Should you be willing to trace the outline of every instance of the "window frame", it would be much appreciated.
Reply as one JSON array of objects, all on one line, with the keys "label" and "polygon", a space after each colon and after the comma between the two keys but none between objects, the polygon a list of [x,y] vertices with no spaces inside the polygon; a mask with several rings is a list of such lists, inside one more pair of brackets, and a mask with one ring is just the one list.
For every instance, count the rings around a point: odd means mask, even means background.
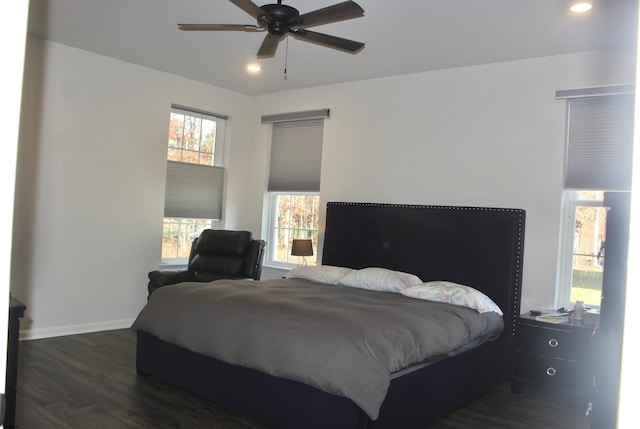
[{"label": "window frame", "polygon": [[[163,239],[164,237],[164,230],[167,225],[178,225],[178,228],[180,228],[180,224],[184,221],[190,221],[201,222],[205,228],[212,228],[217,221],[213,220],[204,219],[182,218],[163,218]],[[183,258],[175,257],[173,258],[161,257],[162,265],[165,266],[184,266],[188,264],[188,258]],[[190,254],[190,251],[193,240],[201,230],[194,230],[191,237],[185,244]],[[177,222],[168,222],[167,219],[174,219],[179,221]],[[194,227],[202,227],[202,225],[194,225]]]},{"label": "window frame", "polygon": [[[622,84],[564,90],[556,90],[556,100],[566,100],[566,109],[564,169],[564,187],[562,198],[557,265],[555,306],[570,305],[573,286],[573,261],[575,233],[575,219],[577,207],[601,206],[605,208],[604,202],[578,200],[578,191],[595,191],[602,192],[620,190],[629,190],[631,181],[631,167],[630,163],[633,147],[633,120],[635,112],[635,84]],[[592,307],[600,307],[600,302],[588,304]],[[605,238],[607,233],[605,224]]]},{"label": "window frame", "polygon": [[[588,207],[605,207],[603,200],[578,200],[579,192],[584,191],[580,189],[564,189],[563,194],[562,219],[561,224],[558,265],[556,280],[556,298],[555,303],[556,307],[565,306],[572,306],[576,303],[570,300],[573,286],[573,261],[575,241],[575,233],[576,209],[581,206]],[[595,303],[584,303],[593,308],[600,308],[600,302]]]},{"label": "window frame", "polygon": [[[169,120],[171,120],[171,114],[182,114],[186,116],[212,121],[216,123],[216,137],[213,149],[212,156],[213,162],[210,164],[192,163],[192,164],[219,167],[224,166],[224,146],[226,122],[228,118],[226,116],[200,111],[196,109],[191,109],[184,107],[172,105],[170,111]],[[167,152],[167,161],[180,162],[189,162],[182,160],[170,160],[168,157],[170,148],[169,143],[169,139],[170,135],[169,134],[166,148]],[[187,149],[181,148],[173,148],[176,150],[184,151]],[[198,150],[198,159],[202,153],[207,153]],[[183,128],[183,136],[184,134],[184,126]]]},{"label": "window frame", "polygon": [[[280,191],[271,191],[269,194],[269,210],[267,230],[267,246],[265,254],[265,260],[264,265],[272,267],[290,270],[301,264],[297,262],[286,262],[275,260],[274,255],[277,242],[276,232],[279,228],[277,226],[277,200],[278,196],[283,195],[316,196],[320,197],[320,192],[302,192]],[[314,253],[313,257],[307,257],[306,262],[309,265],[314,265],[318,263],[317,260],[318,256],[317,251],[317,239],[314,246]],[[316,225],[317,229],[313,230],[306,229],[305,231],[310,231],[316,234],[317,238],[319,225]],[[308,258],[315,258],[316,262],[312,263]]]},{"label": "window frame", "polygon": [[[168,119],[171,120],[173,114],[178,114],[215,122],[215,140],[211,155],[213,164],[192,163],[182,160],[178,161],[169,159],[169,153],[172,148],[170,144],[171,133],[169,128],[167,135],[166,151],[166,162],[181,163],[191,164],[197,166],[216,168],[224,168],[225,139],[226,121],[229,117],[182,106],[172,105],[170,110]],[[199,221],[204,224],[209,225],[208,227],[213,228],[220,223],[220,219],[214,219],[182,217],[168,217],[163,214],[162,228],[162,242],[164,239],[165,232],[167,225],[176,224],[173,220]],[[175,257],[167,258],[163,256],[163,244],[161,241],[160,261],[160,265],[164,267],[183,267],[188,265],[188,256],[183,258]],[[222,205],[224,205],[224,192],[222,198]],[[188,244],[189,252],[192,238]],[[184,147],[179,149],[173,148],[181,151],[185,150]],[[198,152],[198,159],[200,159],[200,149]],[[197,235],[200,231],[193,232]],[[200,131],[202,134],[202,127]]]},{"label": "window frame", "polygon": [[[289,254],[286,262],[276,260],[279,232],[276,200],[281,195],[290,195],[313,196],[318,198],[318,211],[320,204],[320,188],[322,153],[325,119],[329,117],[329,108],[321,110],[262,116],[261,124],[271,124],[271,135],[269,169],[266,190],[268,197],[267,232],[267,246],[264,264],[275,268],[290,269],[299,264],[290,261]],[[318,225],[314,225],[316,229],[288,228],[294,231],[311,231],[312,242],[314,241],[314,258],[310,265],[318,264]],[[297,234],[288,234],[287,253],[291,251],[289,247],[293,238],[303,238]],[[309,264],[309,260],[305,258],[303,264]]]}]

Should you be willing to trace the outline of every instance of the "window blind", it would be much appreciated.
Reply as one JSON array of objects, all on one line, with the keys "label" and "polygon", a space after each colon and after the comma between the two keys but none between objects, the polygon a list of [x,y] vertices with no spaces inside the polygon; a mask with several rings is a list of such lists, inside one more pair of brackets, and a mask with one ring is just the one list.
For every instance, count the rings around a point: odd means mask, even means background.
[{"label": "window blind", "polygon": [[268,191],[305,192],[320,192],[320,181],[322,146],[324,119],[303,120],[273,123]]},{"label": "window blind", "polygon": [[167,168],[164,217],[211,219],[217,220],[221,219],[224,181],[224,168],[220,167],[185,163],[173,161],[167,161]]},{"label": "window blind", "polygon": [[589,97],[567,98],[567,136],[565,156],[565,189],[587,189],[617,191],[630,190],[631,182],[634,110],[634,94],[614,94]]}]

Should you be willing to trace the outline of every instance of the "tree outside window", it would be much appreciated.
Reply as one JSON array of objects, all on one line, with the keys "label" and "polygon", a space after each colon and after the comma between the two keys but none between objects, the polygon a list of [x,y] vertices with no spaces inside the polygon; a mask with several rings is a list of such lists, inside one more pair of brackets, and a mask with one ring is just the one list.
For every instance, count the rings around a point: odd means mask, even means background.
[{"label": "tree outside window", "polygon": [[272,193],[271,205],[272,215],[272,225],[269,250],[269,261],[271,265],[289,267],[293,264],[299,264],[299,257],[291,255],[291,246],[293,238],[312,238],[314,256],[305,257],[307,265],[317,265],[317,253],[319,206],[319,194],[292,194]]},{"label": "tree outside window", "polygon": [[199,235],[202,230],[212,228],[212,220],[179,218],[164,218],[163,227],[162,252],[161,258],[165,260],[176,259],[188,259],[193,241]]},{"label": "tree outside window", "polygon": [[171,112],[170,119],[168,153],[167,160],[206,165],[214,165],[216,133],[216,128],[217,124],[216,120],[194,116],[181,112]]}]

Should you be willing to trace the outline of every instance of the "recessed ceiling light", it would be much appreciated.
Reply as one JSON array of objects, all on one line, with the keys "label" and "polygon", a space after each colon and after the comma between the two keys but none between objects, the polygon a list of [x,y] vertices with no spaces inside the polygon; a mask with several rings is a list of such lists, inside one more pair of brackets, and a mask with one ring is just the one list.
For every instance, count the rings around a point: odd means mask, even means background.
[{"label": "recessed ceiling light", "polygon": [[579,2],[575,2],[570,5],[570,9],[572,12],[579,13],[583,13],[588,11],[592,9],[593,5],[592,2],[588,1],[577,1]]},{"label": "recessed ceiling light", "polygon": [[248,65],[247,66],[247,70],[251,73],[257,73],[261,71],[261,69],[260,65],[256,64],[250,64]]}]

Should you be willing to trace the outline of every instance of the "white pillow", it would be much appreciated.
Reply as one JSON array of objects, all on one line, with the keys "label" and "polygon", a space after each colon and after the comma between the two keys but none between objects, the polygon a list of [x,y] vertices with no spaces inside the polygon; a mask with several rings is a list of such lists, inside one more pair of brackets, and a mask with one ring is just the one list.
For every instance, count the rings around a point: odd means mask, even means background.
[{"label": "white pillow", "polygon": [[354,270],[349,268],[325,265],[318,266],[303,266],[294,268],[286,274],[286,278],[301,278],[322,283],[335,284],[343,277]]},{"label": "white pillow", "polygon": [[371,267],[353,271],[339,280],[338,285],[381,291],[387,291],[398,292],[405,288],[417,285],[422,284],[422,280],[418,277],[412,274],[376,267]]},{"label": "white pillow", "polygon": [[471,308],[481,313],[490,312],[495,312],[502,316],[503,313],[497,304],[487,296],[481,292],[471,287],[446,281],[431,281],[418,286],[407,288],[400,292],[404,295],[415,298],[446,303]]}]

